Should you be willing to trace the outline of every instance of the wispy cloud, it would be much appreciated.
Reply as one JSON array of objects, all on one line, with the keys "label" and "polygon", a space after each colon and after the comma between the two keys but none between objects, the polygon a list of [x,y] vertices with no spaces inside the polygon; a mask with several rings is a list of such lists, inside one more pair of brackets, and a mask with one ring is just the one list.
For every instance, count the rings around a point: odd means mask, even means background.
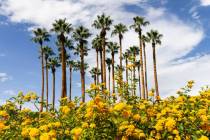
[{"label": "wispy cloud", "polygon": [[0,82],[4,82],[10,79],[12,78],[6,74],[8,73],[0,73]]},{"label": "wispy cloud", "polygon": [[210,0],[200,0],[201,5],[204,6],[210,6]]}]

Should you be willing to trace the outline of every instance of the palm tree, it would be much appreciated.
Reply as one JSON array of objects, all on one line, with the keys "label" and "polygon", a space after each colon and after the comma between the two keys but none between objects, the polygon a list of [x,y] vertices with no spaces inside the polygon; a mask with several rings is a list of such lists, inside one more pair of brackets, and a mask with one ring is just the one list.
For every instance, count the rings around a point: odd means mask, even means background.
[{"label": "palm tree", "polygon": [[107,57],[106,62],[108,68],[109,74],[109,92],[111,88],[110,89],[111,80],[110,82],[111,73],[110,75],[111,71],[112,59],[108,58]]},{"label": "palm tree", "polygon": [[126,69],[126,82],[128,85],[128,67],[127,69],[128,64],[128,60],[130,51],[127,49],[125,53],[123,55],[124,60],[125,58],[125,63],[126,67],[125,65]]},{"label": "palm tree", "polygon": [[141,67],[140,61],[136,61],[135,64],[137,66],[138,70],[138,78],[139,88],[140,98],[141,96],[141,87],[140,78],[141,80],[140,73],[140,65]]},{"label": "palm tree", "polygon": [[55,105],[55,76],[56,68],[60,66],[59,59],[56,57],[52,57],[54,58],[49,58],[49,61],[48,66],[51,70],[53,77],[53,87],[52,92],[53,90],[52,95],[52,108],[54,111]]},{"label": "palm tree", "polygon": [[133,59],[134,60],[132,60],[134,65],[133,68],[133,76],[134,88],[133,93],[134,91],[134,95],[136,95],[136,90],[135,88],[136,84],[135,86],[136,81],[136,77],[134,76],[136,76],[135,71],[136,71],[135,66],[136,68],[135,64],[136,60],[136,55],[140,54],[139,53],[139,49],[138,46],[134,46],[130,47],[130,54],[132,55]]},{"label": "palm tree", "polygon": [[89,71],[91,75],[91,76],[94,80],[94,83],[96,86],[97,82],[97,75],[100,75],[100,71],[96,68],[98,67],[94,67]]},{"label": "palm tree", "polygon": [[164,36],[161,34],[156,30],[151,30],[151,31],[147,33],[147,35],[149,42],[153,43],[152,44],[153,54],[153,59],[154,73],[155,87],[156,93],[156,97],[159,97],[160,96],[159,93],[158,81],[157,76],[156,61],[156,48],[155,50],[157,44],[161,45],[161,38]]},{"label": "palm tree", "polygon": [[49,70],[48,64],[48,60],[50,56],[54,55],[54,54],[53,50],[49,47],[47,46],[45,46],[41,49],[44,49],[41,51],[43,51],[45,59],[45,65],[46,69],[45,67],[46,77],[46,111],[48,111],[48,101],[49,97],[48,92],[48,68]]},{"label": "palm tree", "polygon": [[72,30],[71,24],[67,23],[66,20],[67,19],[58,19],[60,20],[56,20],[54,24],[53,22],[53,27],[52,31],[57,33],[58,42],[59,40],[61,47],[60,45],[61,51],[61,57],[62,73],[62,83],[61,98],[63,98],[67,96],[66,85],[67,87],[66,82],[66,51],[65,46],[66,38],[65,36],[70,33],[73,29]]},{"label": "palm tree", "polygon": [[[102,52],[101,39],[99,35],[98,35],[93,39],[92,44],[92,48],[95,49],[96,53],[96,66],[99,71],[99,65],[98,62],[99,64],[98,60],[99,62],[98,54],[100,53],[101,68],[101,72],[103,69],[102,70],[103,66],[102,57]],[[97,85],[99,82],[99,75],[96,76],[97,81]],[[103,80],[103,76],[101,76],[101,83]]]},{"label": "palm tree", "polygon": [[142,91],[142,98],[145,99],[145,89],[144,84],[145,86],[144,81],[144,76],[143,63],[142,48],[142,43],[141,39],[142,33],[142,27],[149,25],[149,22],[144,19],[146,18],[137,16],[133,18],[134,22],[133,26],[132,24],[131,27],[132,28],[134,29],[137,34],[138,32],[139,40],[140,56],[141,72],[141,78],[142,76],[141,80],[142,84],[141,82],[142,89],[141,87]]},{"label": "palm tree", "polygon": [[73,60],[69,60],[68,59],[67,64],[69,67],[69,98],[70,102],[72,98],[72,70],[73,70],[75,66],[75,62]]},{"label": "palm tree", "polygon": [[147,78],[147,66],[146,53],[146,47],[145,49],[146,45],[145,43],[149,41],[147,36],[143,35],[142,36],[143,49],[144,63],[144,70],[145,76],[144,74],[145,78],[145,85],[146,99],[148,98],[148,91]]},{"label": "palm tree", "polygon": [[34,37],[33,36],[32,41],[38,44],[39,44],[40,49],[41,53],[41,61],[42,77],[42,86],[41,97],[40,112],[44,111],[43,110],[44,93],[44,56],[43,51],[42,47],[43,49],[43,44],[45,41],[49,41],[49,38],[50,36],[46,29],[44,28],[40,29],[42,28],[37,28],[37,29],[33,31]]},{"label": "palm tree", "polygon": [[102,72],[103,80],[104,84],[105,82],[105,89],[106,87],[106,62],[105,64],[106,56],[106,45],[105,40],[107,31],[110,30],[110,27],[113,21],[112,20],[110,17],[111,16],[107,16],[103,13],[101,16],[97,16],[97,18],[98,19],[94,20],[94,22],[92,26],[93,26],[97,29],[101,29],[100,34],[100,38],[102,39],[102,43],[100,44],[102,44],[103,58],[102,56],[103,68]]},{"label": "palm tree", "polygon": [[73,33],[73,37],[78,44],[77,48],[74,50],[76,51],[75,54],[80,54],[81,63],[81,67],[80,71],[81,75],[81,84],[82,98],[82,102],[85,102],[85,71],[84,56],[87,56],[88,55],[87,51],[88,51],[87,45],[88,41],[87,40],[91,35],[88,29],[82,26],[79,26]]},{"label": "palm tree", "polygon": [[117,44],[118,43],[108,42],[107,46],[108,46],[107,52],[110,52],[111,53],[112,61],[112,89],[113,87],[112,92],[115,93],[115,78],[114,73],[115,75],[114,69],[114,65],[115,59],[114,58],[116,57],[114,57],[116,53],[117,55],[119,47]]},{"label": "palm tree", "polygon": [[[124,24],[120,23],[116,25],[115,24],[114,29],[111,35],[118,35],[119,39],[120,51],[120,66],[122,69],[122,57],[123,59],[122,52],[122,44],[123,34],[129,30],[127,28]],[[121,81],[123,79],[121,74]],[[122,75],[122,70],[121,73]]]}]

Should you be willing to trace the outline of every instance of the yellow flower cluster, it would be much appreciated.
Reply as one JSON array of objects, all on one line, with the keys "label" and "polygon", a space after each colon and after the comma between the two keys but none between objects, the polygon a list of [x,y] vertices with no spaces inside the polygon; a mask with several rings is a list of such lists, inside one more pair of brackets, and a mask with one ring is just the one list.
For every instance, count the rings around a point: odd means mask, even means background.
[{"label": "yellow flower cluster", "polygon": [[125,140],[136,139],[159,140],[163,139],[176,140],[186,139],[187,140],[195,139],[202,140],[209,140],[210,134],[210,112],[209,108],[210,104],[210,88],[204,88],[197,96],[192,96],[188,93],[194,82],[193,81],[189,81],[186,89],[180,90],[177,97],[170,97],[154,102],[154,90],[150,91],[149,96],[153,98],[149,100],[140,100],[139,98],[123,94],[120,98],[116,95],[115,99],[107,97],[108,91],[102,89],[103,84],[99,85],[91,85],[92,90],[88,91],[93,93],[93,97],[88,102],[80,104],[78,100],[70,101],[66,98],[61,99],[61,105],[58,109],[45,112],[34,111],[24,107],[20,108],[20,101],[30,102],[35,103],[31,100],[37,100],[38,98],[35,93],[30,92],[25,95],[19,93],[18,98],[15,98],[16,100],[9,101],[0,107],[0,139],[18,139],[22,140],[26,139],[37,140],[58,140],[71,139],[75,140],[90,139],[112,139]]}]

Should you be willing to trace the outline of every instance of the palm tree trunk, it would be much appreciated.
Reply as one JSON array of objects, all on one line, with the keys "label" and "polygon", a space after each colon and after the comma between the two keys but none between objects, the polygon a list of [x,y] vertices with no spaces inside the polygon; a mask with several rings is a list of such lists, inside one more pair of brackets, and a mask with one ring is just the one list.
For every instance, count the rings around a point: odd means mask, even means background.
[{"label": "palm tree trunk", "polygon": [[43,111],[43,107],[44,95],[44,55],[43,50],[41,45],[41,58],[42,72],[42,89],[41,98],[40,111],[41,113]]},{"label": "palm tree trunk", "polygon": [[122,68],[122,39],[119,34],[119,38],[120,50],[120,68]]},{"label": "palm tree trunk", "polygon": [[105,42],[105,36],[103,36],[102,44],[103,54],[103,82],[105,85],[104,89],[105,88],[106,90],[106,61],[105,63],[106,59],[106,55]]},{"label": "palm tree trunk", "polygon": [[[123,81],[123,73],[122,60],[123,56],[122,58],[122,38],[119,34],[119,38],[120,50],[120,80],[121,82],[120,83]],[[120,84],[120,86],[122,89],[122,84]]]},{"label": "palm tree trunk", "polygon": [[69,67],[70,75],[69,79],[70,77],[69,81],[70,79],[69,92],[69,99],[71,102],[72,96],[72,65],[70,63],[70,69]]},{"label": "palm tree trunk", "polygon": [[[64,43],[65,39],[62,39],[61,56],[62,54],[61,58],[62,56],[62,61],[61,59],[62,63],[62,91],[61,98],[63,98],[67,96],[66,89],[66,52],[64,47]],[[63,38],[65,38],[64,35]]]},{"label": "palm tree trunk", "polygon": [[[99,68],[98,63],[98,49],[96,52],[96,58],[97,70],[97,72]],[[96,76],[97,80],[97,83],[94,84],[97,84],[99,83],[99,77],[98,72]]]},{"label": "palm tree trunk", "polygon": [[140,79],[141,81],[140,72],[140,66],[138,66],[138,75],[139,79],[138,77],[139,82],[138,80],[139,86],[139,93],[141,99],[141,84]]},{"label": "palm tree trunk", "polygon": [[152,44],[153,52],[153,62],[154,66],[153,64],[154,68],[154,73],[155,87],[156,93],[156,97],[159,96],[158,82],[157,75],[156,62],[156,56],[155,43]]},{"label": "palm tree trunk", "polygon": [[[128,81],[129,80],[128,77],[128,68],[127,67],[128,63],[128,59],[126,58],[125,62],[126,60],[126,81],[128,87]],[[127,91],[128,93],[128,88],[127,86]]]},{"label": "palm tree trunk", "polygon": [[142,49],[142,43],[141,39],[141,35],[139,32],[139,41],[140,45],[139,43],[140,47],[140,59],[141,73],[141,89],[142,91],[141,92],[142,96],[141,96],[144,100],[145,98],[145,90],[144,77],[143,63]]},{"label": "palm tree trunk", "polygon": [[130,77],[131,81],[130,79],[131,90],[132,95],[133,97],[133,75],[132,77],[133,73],[133,70],[131,68],[131,75],[130,73],[131,77],[130,75],[131,79]]},{"label": "palm tree trunk", "polygon": [[147,78],[147,65],[146,61],[147,63],[146,58],[146,52],[145,43],[143,43],[143,47],[144,57],[144,65],[145,79],[145,87],[146,97],[144,98],[148,99],[148,91]]},{"label": "palm tree trunk", "polygon": [[112,92],[115,93],[115,83],[114,70],[114,53],[112,53]]},{"label": "palm tree trunk", "polygon": [[85,78],[84,65],[84,53],[82,49],[81,52],[81,84],[82,98],[82,102],[85,102]]},{"label": "palm tree trunk", "polygon": [[133,74],[133,79],[134,87],[133,85],[134,90],[133,88],[133,94],[136,95],[136,79],[135,74],[136,76],[135,71],[136,71],[135,67],[136,57],[134,53],[134,61]]},{"label": "palm tree trunk", "polygon": [[53,111],[55,107],[55,71],[52,72],[53,76],[53,90],[52,103]]},{"label": "palm tree trunk", "polygon": [[48,72],[47,59],[45,59],[45,63],[46,69],[45,68],[46,72],[46,111],[48,111],[48,101],[49,97],[48,92]]},{"label": "palm tree trunk", "polygon": [[101,83],[103,83],[103,64],[102,55],[102,51],[100,49],[100,55],[101,67]]},{"label": "palm tree trunk", "polygon": [[[108,68],[109,72],[109,92],[110,94],[111,83],[111,79],[110,81],[111,77],[110,79],[111,75],[110,73],[111,73],[110,67]],[[110,98],[110,95],[109,96]]]}]

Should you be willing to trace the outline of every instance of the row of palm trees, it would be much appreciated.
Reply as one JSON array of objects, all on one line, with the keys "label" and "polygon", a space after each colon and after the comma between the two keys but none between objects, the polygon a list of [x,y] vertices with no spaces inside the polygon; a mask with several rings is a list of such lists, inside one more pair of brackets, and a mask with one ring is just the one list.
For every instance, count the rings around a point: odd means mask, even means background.
[{"label": "row of palm trees", "polygon": [[[125,33],[129,30],[124,24],[120,23],[114,26],[111,36],[118,36],[119,40],[119,43],[107,41],[107,33],[111,30],[111,26],[114,21],[108,16],[103,14],[96,17],[98,18],[93,22],[92,26],[96,28],[99,32],[92,41],[92,47],[96,52],[96,67],[93,67],[90,72],[94,80],[94,84],[104,83],[103,89],[107,89],[107,83],[109,83],[108,88],[110,92],[115,93],[115,82],[115,71],[116,67],[120,73],[120,80],[123,81],[123,72],[125,68],[126,82],[128,85],[129,81],[129,70],[128,66],[131,62],[133,64],[132,75],[132,81],[138,80],[139,85],[139,89],[140,95],[142,99],[148,99],[147,74],[146,51],[146,43],[152,42],[153,51],[154,73],[155,88],[156,92],[156,96],[159,96],[156,63],[156,45],[161,43],[162,35],[157,32],[156,30],[152,30],[145,35],[142,35],[142,28],[150,24],[144,17],[137,16],[133,18],[135,23],[129,27],[138,34],[139,42],[139,46],[133,46],[128,49],[123,53],[122,49],[123,47],[122,41]],[[34,42],[38,44],[40,48],[42,72],[42,81],[41,104],[40,111],[43,111],[44,93],[45,85],[46,83],[46,103],[48,106],[48,100],[49,96],[48,89],[48,69],[51,69],[52,74],[53,78],[53,87],[52,104],[54,109],[55,101],[55,73],[57,68],[61,65],[62,73],[62,81],[61,98],[67,97],[66,69],[68,65],[70,75],[69,96],[70,101],[72,97],[72,74],[73,70],[80,70],[81,82],[82,102],[85,102],[85,71],[88,67],[88,63],[85,63],[85,58],[88,54],[89,48],[88,40],[91,35],[90,30],[83,26],[80,26],[74,29],[71,24],[66,21],[66,19],[60,19],[53,22],[51,32],[55,33],[56,37],[56,45],[58,48],[58,55],[56,56],[52,49],[45,44],[49,41],[50,36],[49,32],[44,28],[38,28],[33,31],[34,35],[32,39]],[[119,52],[120,63],[117,67],[115,63],[115,56]],[[79,55],[79,60],[77,61],[73,60],[72,57],[73,53],[75,55]],[[138,70],[138,78],[136,78],[136,66]],[[110,53],[111,58],[107,58],[107,53]],[[108,66],[108,77],[109,81],[107,82],[107,68]],[[134,87],[133,94],[136,95],[136,91]],[[125,61],[125,67],[123,66],[123,58]],[[112,76],[112,90],[111,87],[111,78]],[[139,59],[136,58],[139,54]]]}]

